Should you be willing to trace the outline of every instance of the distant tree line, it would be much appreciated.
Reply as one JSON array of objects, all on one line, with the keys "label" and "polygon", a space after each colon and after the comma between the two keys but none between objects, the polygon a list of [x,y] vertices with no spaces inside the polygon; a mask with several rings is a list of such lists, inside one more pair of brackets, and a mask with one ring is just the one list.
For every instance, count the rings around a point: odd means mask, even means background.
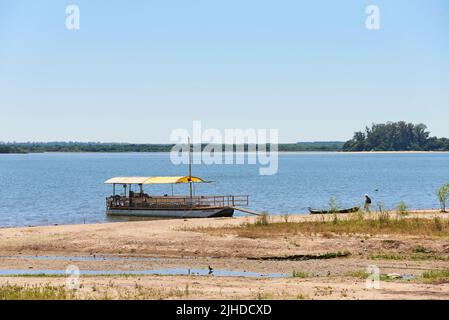
[{"label": "distant tree line", "polygon": [[0,154],[5,153],[26,153],[21,149],[14,146],[4,144],[0,144]]},{"label": "distant tree line", "polygon": [[[449,151],[449,139],[443,138],[431,137],[426,125],[422,124],[414,124],[401,121],[399,122],[388,122],[384,124],[374,124],[370,127],[366,127],[364,131],[355,132],[353,138],[346,142],[333,141],[303,142],[284,144],[278,144],[278,151],[283,152],[318,151]],[[16,142],[0,143],[0,153],[31,153],[54,152],[170,152],[174,145],[172,144],[142,144],[120,143],[82,142]],[[233,150],[241,149],[242,145],[233,145]],[[248,144],[243,144],[243,150],[247,151],[249,147]],[[222,151],[229,149],[229,146],[221,145]],[[201,146],[202,150],[206,145]]]},{"label": "distant tree line", "polygon": [[[0,153],[32,153],[55,152],[170,152],[174,145],[172,144],[141,144],[119,143],[82,142],[13,142],[11,143],[0,143]],[[300,143],[282,144],[278,144],[278,151],[282,152],[307,151],[341,151],[344,142],[298,142]],[[249,147],[248,143],[243,145],[232,145],[233,150],[241,150],[242,146],[245,152]],[[221,145],[221,151],[229,150],[230,146]],[[204,150],[205,144],[200,147]],[[271,150],[269,145],[266,150]],[[219,144],[216,149],[219,150],[220,146]],[[256,144],[255,149],[259,148]]]},{"label": "distant tree line", "polygon": [[0,143],[0,153],[32,153],[55,152],[161,152],[170,151],[173,145],[167,144],[139,144],[117,143],[86,142],[85,142],[14,142],[10,143]]},{"label": "distant tree line", "polygon": [[366,127],[364,132],[360,131],[356,132],[351,140],[347,141],[343,146],[343,151],[449,151],[449,139],[445,138],[430,137],[430,133],[427,129],[426,125],[422,124],[417,124],[407,123],[403,121],[397,122],[388,122],[384,124],[374,124],[370,127]]}]

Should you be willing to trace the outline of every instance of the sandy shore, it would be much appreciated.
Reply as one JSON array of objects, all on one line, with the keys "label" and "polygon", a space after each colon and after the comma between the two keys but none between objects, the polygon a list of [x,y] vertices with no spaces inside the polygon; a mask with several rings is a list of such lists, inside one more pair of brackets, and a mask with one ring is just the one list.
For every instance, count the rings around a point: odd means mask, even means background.
[{"label": "sandy shore", "polygon": [[[152,299],[158,298],[177,299],[233,298],[252,299],[264,298],[289,299],[449,299],[449,283],[428,283],[420,280],[424,271],[449,269],[449,239],[398,235],[310,235],[299,234],[262,238],[241,237],[228,233],[211,234],[201,230],[234,226],[255,222],[256,217],[238,217],[231,218],[144,221],[96,224],[9,228],[0,229],[0,272],[15,270],[14,276],[0,276],[0,285],[11,284],[25,285],[40,284],[65,285],[65,276],[16,276],[22,272],[45,270],[64,270],[69,265],[76,265],[81,271],[81,287],[76,293],[78,298],[136,298],[135,293],[140,292],[138,297]],[[84,275],[88,271],[105,272],[116,271],[167,270],[181,269],[208,270],[209,266],[213,269],[211,275]],[[375,254],[409,254],[418,247],[422,247],[438,255],[439,259],[372,259]],[[370,264],[378,266],[382,275],[390,274],[390,278],[381,278],[380,289],[367,289],[363,273]],[[261,260],[262,257],[282,257],[300,255],[322,255],[330,252],[349,252],[350,256],[327,259],[309,259]],[[265,278],[234,276],[219,276],[220,271],[225,272],[233,271],[273,274],[284,277]],[[411,216],[449,218],[449,214],[441,214],[436,211],[420,211]],[[289,217],[289,221],[320,220],[320,216],[293,215]],[[282,217],[270,217],[271,221],[282,221]],[[407,274],[408,280],[394,278]],[[301,275],[293,278],[293,272]]]}]

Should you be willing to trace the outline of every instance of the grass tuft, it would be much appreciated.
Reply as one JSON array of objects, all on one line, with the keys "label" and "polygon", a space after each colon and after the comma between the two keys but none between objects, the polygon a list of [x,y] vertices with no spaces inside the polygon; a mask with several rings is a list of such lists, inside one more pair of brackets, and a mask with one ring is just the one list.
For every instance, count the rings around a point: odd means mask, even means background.
[{"label": "grass tuft", "polygon": [[269,224],[268,218],[268,214],[264,212],[257,218],[257,219],[254,224],[254,226],[268,226]]},{"label": "grass tuft", "polygon": [[402,201],[397,205],[396,210],[397,214],[404,216],[408,215],[408,207],[405,202]]},{"label": "grass tuft", "polygon": [[427,271],[422,274],[422,279],[423,277],[424,282],[437,283],[445,283],[449,282],[449,270],[430,270],[432,271]]},{"label": "grass tuft", "polygon": [[306,278],[311,277],[311,275],[305,272],[302,272],[293,270],[292,275],[292,277],[297,278]]}]

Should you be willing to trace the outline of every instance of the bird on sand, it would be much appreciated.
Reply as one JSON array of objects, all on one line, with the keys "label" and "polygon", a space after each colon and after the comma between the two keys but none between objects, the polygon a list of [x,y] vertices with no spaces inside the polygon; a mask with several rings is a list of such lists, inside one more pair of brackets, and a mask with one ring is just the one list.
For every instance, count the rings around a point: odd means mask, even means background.
[{"label": "bird on sand", "polygon": [[213,273],[213,269],[209,264],[208,266],[209,274],[212,274]]}]

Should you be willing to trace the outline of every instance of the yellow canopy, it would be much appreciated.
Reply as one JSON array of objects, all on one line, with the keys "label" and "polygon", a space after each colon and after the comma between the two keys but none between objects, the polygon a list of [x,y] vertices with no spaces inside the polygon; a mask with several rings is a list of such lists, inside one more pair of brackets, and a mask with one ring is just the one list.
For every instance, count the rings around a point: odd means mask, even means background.
[{"label": "yellow canopy", "polygon": [[157,177],[116,177],[109,179],[104,182],[107,184],[168,184],[187,183],[191,182],[196,183],[202,183],[207,182],[200,178],[192,176],[190,180],[188,176],[163,176]]}]

